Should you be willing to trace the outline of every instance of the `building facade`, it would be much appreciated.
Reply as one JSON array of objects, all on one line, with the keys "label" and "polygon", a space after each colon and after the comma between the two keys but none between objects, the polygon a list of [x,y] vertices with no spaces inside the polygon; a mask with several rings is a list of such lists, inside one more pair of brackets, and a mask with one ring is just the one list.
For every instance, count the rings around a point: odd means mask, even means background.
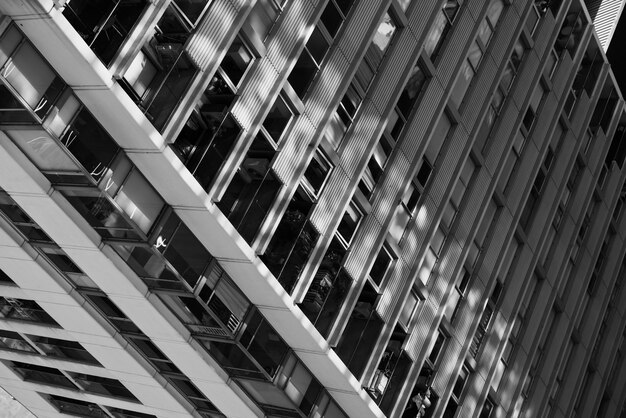
[{"label": "building facade", "polygon": [[585,2],[578,0],[281,0],[3,0],[0,11],[0,385],[38,417],[313,417],[317,418],[422,417],[626,417],[625,311],[626,225],[623,208],[626,109]]}]

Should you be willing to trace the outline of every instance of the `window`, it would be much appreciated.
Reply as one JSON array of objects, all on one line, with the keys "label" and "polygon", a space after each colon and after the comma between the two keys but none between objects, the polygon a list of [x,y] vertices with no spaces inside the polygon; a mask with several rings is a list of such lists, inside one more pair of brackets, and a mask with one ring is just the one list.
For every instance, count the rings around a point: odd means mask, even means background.
[{"label": "window", "polygon": [[[60,412],[64,414],[93,418],[105,418],[109,416],[99,405],[75,399],[63,397],[55,395],[47,395],[48,401]],[[155,416],[138,412],[123,409],[104,406],[115,418],[156,418]]]},{"label": "window", "polygon": [[474,336],[470,345],[469,351],[473,358],[477,358],[480,351],[489,327],[491,324],[496,312],[497,307],[500,301],[501,292],[503,287],[501,283],[497,281],[482,314],[480,321],[476,330],[475,331]]},{"label": "window", "polygon": [[317,196],[325,184],[328,177],[332,169],[332,165],[319,146],[318,149],[312,158],[304,173],[305,184],[311,191],[313,195]]},{"label": "window", "polygon": [[398,323],[405,329],[403,330],[408,330],[410,324],[412,319],[415,315],[417,311],[417,308],[421,299],[415,290],[411,290],[408,295],[404,303],[398,319]]},{"label": "window", "polygon": [[8,331],[4,330],[0,330],[0,348],[5,349],[21,351],[33,353],[37,353],[35,349],[19,334],[16,332]]},{"label": "window", "polygon": [[525,47],[520,37],[516,42],[508,60],[501,79],[491,99],[488,109],[477,136],[476,147],[485,155],[490,144],[490,139],[496,120],[511,89],[522,62],[525,51]]},{"label": "window", "polygon": [[294,67],[288,76],[287,79],[293,89],[300,98],[304,97],[320,68],[322,62],[329,50],[332,43],[344,21],[352,5],[352,0],[346,0],[340,1],[334,0],[330,0],[327,4],[318,23],[314,28],[303,50]]},{"label": "window", "polygon": [[424,43],[424,50],[430,57],[433,62],[439,54],[442,46],[449,32],[454,24],[462,2],[461,0],[446,0],[437,14],[430,30]]},{"label": "window", "polygon": [[453,418],[455,415],[461,402],[461,398],[464,392],[465,386],[468,380],[470,373],[469,368],[464,364],[459,372],[450,397],[447,405],[442,417],[445,418]]},{"label": "window", "polygon": [[392,43],[395,35],[398,31],[398,24],[394,18],[392,12],[388,11],[383,17],[377,28],[372,41],[369,46],[359,66],[355,75],[354,80],[363,92],[367,92],[380,65],[389,47]]},{"label": "window", "polygon": [[285,130],[293,116],[293,112],[282,95],[279,95],[276,100],[269,113],[263,122],[262,126],[275,143],[279,143]]},{"label": "window", "polygon": [[520,128],[515,135],[511,150],[508,156],[503,170],[498,181],[498,185],[505,194],[509,192],[513,182],[514,176],[518,169],[524,148],[528,139],[545,92],[543,87],[540,83],[535,89],[528,107],[522,119]]},{"label": "window", "polygon": [[[18,230],[30,241],[36,241],[49,243],[53,241],[50,238],[17,204],[6,192],[0,190],[0,210],[13,225]],[[3,272],[2,276],[6,278],[3,281],[13,282]]]},{"label": "window", "polygon": [[[29,124],[34,122],[32,114],[42,119],[48,114],[60,97],[61,93],[65,87],[65,83],[56,75],[52,68],[41,56],[31,43],[25,39],[15,26],[10,26],[0,38],[0,69],[2,69],[0,80],[4,81],[8,86],[0,85],[0,91],[3,103],[0,107],[7,108],[10,114],[3,115],[0,119],[9,122],[25,123]],[[26,106],[32,113],[25,111]]]},{"label": "window", "polygon": [[8,319],[13,319],[46,324],[53,325],[59,325],[48,313],[35,302],[30,300],[2,297],[0,295],[0,317]]},{"label": "window", "polygon": [[432,164],[423,156],[414,179],[408,186],[399,204],[396,209],[392,223],[389,228],[389,232],[393,238],[397,241],[401,240],[409,223],[417,214],[418,204],[432,173]]},{"label": "window", "polygon": [[347,245],[350,243],[361,221],[363,214],[353,199],[349,204],[337,228],[337,231],[339,235]]},{"label": "window", "polygon": [[138,327],[111,301],[107,297],[93,294],[85,294],[84,296],[97,308],[99,312],[112,323],[115,328],[122,332],[141,333]]},{"label": "window", "polygon": [[415,107],[421,94],[425,87],[427,79],[426,73],[422,68],[422,64],[418,62],[413,68],[396,104],[387,122],[385,130],[394,140],[398,139],[404,127],[407,123],[410,115]]},{"label": "window", "polygon": [[[90,0],[73,0],[66,3],[62,13],[69,22],[92,50],[105,65],[109,65],[128,36],[149,2],[145,0],[117,0],[95,3]],[[176,2],[194,23],[200,17],[196,10],[203,10],[206,0],[199,1],[195,0],[177,0]]]},{"label": "window", "polygon": [[548,180],[553,161],[554,161],[554,152],[551,147],[549,147],[539,171],[536,176],[520,218],[520,225],[527,231],[529,230],[533,216],[537,207],[545,185]]},{"label": "window", "polygon": [[360,191],[368,198],[372,198],[374,189],[382,177],[386,164],[395,144],[395,141],[387,135],[383,134],[374,148],[373,153],[368,162],[365,168],[358,186]]},{"label": "window", "polygon": [[453,223],[456,218],[458,212],[464,197],[469,187],[471,179],[472,179],[476,171],[476,166],[471,157],[466,160],[464,165],[450,197],[444,208],[441,221],[441,225],[446,231],[450,231]]},{"label": "window", "polygon": [[100,363],[80,344],[76,342],[48,337],[29,335],[25,336],[42,352],[47,356],[74,360],[97,365],[100,366]]},{"label": "window", "polygon": [[[306,264],[319,238],[319,234],[310,221],[309,217],[314,207],[314,201],[301,185],[296,191],[285,211],[265,251],[261,258],[269,269],[287,291],[291,292],[299,279],[300,273]],[[346,236],[347,242],[351,238],[359,218],[360,212],[348,208],[340,226],[341,230]]]},{"label": "window", "polygon": [[456,318],[461,306],[462,301],[466,298],[470,280],[472,276],[470,272],[464,267],[460,272],[455,282],[455,286],[454,291],[450,293],[446,308],[445,315],[452,324]]},{"label": "window", "polygon": [[494,401],[490,398],[488,397],[485,401],[482,408],[480,413],[479,418],[493,418],[496,407]]},{"label": "window", "polygon": [[443,230],[440,225],[436,230],[429,243],[426,253],[419,270],[418,275],[419,280],[425,285],[430,281],[430,278],[435,270],[435,267],[438,263],[440,255],[447,237],[447,232]]},{"label": "window", "polygon": [[434,340],[434,343],[430,351],[427,359],[431,364],[436,365],[440,359],[441,354],[444,350],[444,346],[447,340],[446,334],[440,329],[436,332],[436,336]]},{"label": "window", "polygon": [[212,2],[212,0],[174,0],[174,2],[178,8],[182,11],[192,24],[197,24],[199,20],[204,13]]},{"label": "window", "polygon": [[369,273],[370,278],[377,286],[381,286],[384,278],[386,277],[392,266],[394,259],[390,251],[384,244],[379,251]]},{"label": "window", "polygon": [[572,4],[564,21],[555,43],[554,48],[560,56],[564,51],[568,51],[569,55],[574,58],[583,34],[588,23],[586,18],[586,14],[581,6],[577,4]]},{"label": "window", "polygon": [[464,97],[471,82],[478,70],[480,64],[495,30],[497,23],[500,18],[505,5],[502,0],[492,0],[488,8],[486,16],[481,22],[479,27],[477,36],[471,45],[465,60],[463,61],[460,72],[451,94],[450,100],[458,107],[462,104]]},{"label": "window", "polygon": [[379,25],[374,37],[358,67],[357,71],[340,102],[335,113],[333,113],[325,131],[325,136],[334,148],[339,147],[344,136],[347,131],[353,123],[359,108],[383,59],[385,53],[392,40],[393,36],[396,32],[397,25],[389,13],[387,13]]},{"label": "window", "polygon": [[[248,243],[252,243],[267,214],[270,210],[281,187],[282,183],[273,170],[272,165],[276,152],[276,143],[263,133],[259,132],[253,141],[235,175],[217,204],[220,209],[226,216],[239,233]],[[312,173],[318,174],[317,170]]]},{"label": "window", "polygon": [[287,0],[258,0],[255,4],[248,17],[247,22],[262,41],[266,39],[278,18],[282,10],[284,4]]},{"label": "window", "polygon": [[121,87],[125,89],[129,95],[145,112],[157,129],[162,129],[187,88],[197,69],[184,50],[184,45],[191,34],[192,29],[180,11],[175,5],[171,4],[165,11],[154,29],[154,34],[137,54],[125,72],[123,78],[119,79]]}]

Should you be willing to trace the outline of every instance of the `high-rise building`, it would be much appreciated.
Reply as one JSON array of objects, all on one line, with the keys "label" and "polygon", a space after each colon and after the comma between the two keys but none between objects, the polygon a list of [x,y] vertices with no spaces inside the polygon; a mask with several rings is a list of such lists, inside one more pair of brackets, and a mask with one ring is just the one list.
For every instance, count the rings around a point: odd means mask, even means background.
[{"label": "high-rise building", "polygon": [[0,385],[38,417],[80,416],[101,418],[256,417],[366,418],[383,417],[624,417],[626,391],[625,330],[626,219],[623,215],[626,108],[584,1],[571,0],[1,0],[0,9]]},{"label": "high-rise building", "polygon": [[614,34],[626,1],[622,0],[585,0],[585,3],[594,26],[600,44],[605,52],[606,52]]}]

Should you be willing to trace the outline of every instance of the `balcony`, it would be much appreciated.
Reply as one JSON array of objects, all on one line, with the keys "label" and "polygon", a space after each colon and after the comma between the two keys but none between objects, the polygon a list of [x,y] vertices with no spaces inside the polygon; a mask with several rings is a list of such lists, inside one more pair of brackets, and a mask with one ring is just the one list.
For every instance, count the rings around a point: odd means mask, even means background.
[{"label": "balcony", "polygon": [[107,66],[111,63],[117,52],[126,39],[148,3],[148,0],[73,0],[65,5],[63,14],[69,22],[101,61]]}]

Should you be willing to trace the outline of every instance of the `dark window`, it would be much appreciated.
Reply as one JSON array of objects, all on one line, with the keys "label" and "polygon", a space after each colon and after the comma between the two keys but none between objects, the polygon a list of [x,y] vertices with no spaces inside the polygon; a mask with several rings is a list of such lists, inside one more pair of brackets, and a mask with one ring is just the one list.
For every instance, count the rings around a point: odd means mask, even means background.
[{"label": "dark window", "polygon": [[85,297],[90,300],[105,317],[120,331],[124,332],[139,333],[141,332],[137,326],[111,301],[105,296],[90,294],[86,294]]},{"label": "dark window", "polygon": [[363,214],[355,202],[351,201],[345,211],[337,228],[337,231],[340,237],[344,240],[346,244],[350,243],[363,217]]},{"label": "dark window", "polygon": [[0,348],[36,353],[36,350],[25,340],[18,333],[4,330],[0,330]]},{"label": "dark window", "polygon": [[181,374],[180,370],[172,363],[166,355],[162,353],[160,349],[155,346],[149,339],[140,337],[128,337],[129,341],[134,345],[141,354],[143,354],[154,367],[161,372],[168,373],[172,373]]},{"label": "dark window", "polygon": [[387,273],[389,270],[393,260],[393,258],[389,250],[383,245],[380,250],[374,262],[370,271],[369,276],[376,285],[380,286]]},{"label": "dark window", "polygon": [[52,368],[18,362],[12,362],[14,370],[26,381],[30,381],[40,383],[46,385],[50,385],[74,390],[78,389],[60,370]]},{"label": "dark window", "polygon": [[282,184],[271,167],[276,151],[274,144],[264,135],[259,133],[250,147],[242,163],[218,204],[218,206],[241,235],[248,243],[252,243],[262,223],[273,204]]},{"label": "dark window", "polygon": [[64,340],[48,337],[29,335],[27,336],[46,356],[56,357],[80,361],[92,364],[101,365],[82,345],[77,342]]},{"label": "dark window", "polygon": [[263,123],[263,126],[274,142],[278,143],[282,137],[283,133],[293,116],[293,112],[286,102],[282,95],[279,95],[276,100],[269,113],[266,117]]},{"label": "dark window", "polygon": [[84,391],[102,395],[111,396],[137,401],[137,399],[122,383],[117,380],[113,379],[71,372],[73,373],[68,373],[77,384],[81,386]]},{"label": "dark window", "polygon": [[73,0],[65,5],[63,14],[78,33],[105,65],[109,65],[124,42],[135,24],[139,19],[148,1],[144,0]]},{"label": "dark window", "polygon": [[281,219],[265,252],[261,257],[269,269],[288,292],[292,291],[299,277],[302,270],[308,261],[312,251],[318,239],[319,235],[308,218],[313,208],[313,203],[310,197],[301,186],[294,195]]},{"label": "dark window", "polygon": [[429,354],[428,359],[432,364],[436,364],[439,359],[444,347],[447,338],[445,334],[440,330],[437,331],[437,336]]},{"label": "dark window", "polygon": [[320,192],[326,181],[332,169],[332,165],[322,151],[318,148],[317,152],[313,156],[304,173],[304,178],[310,187],[314,195],[316,195]]},{"label": "dark window", "polygon": [[34,301],[21,299],[0,297],[0,317],[11,319],[15,319],[33,322],[39,322],[54,325],[58,325],[58,323]]}]

